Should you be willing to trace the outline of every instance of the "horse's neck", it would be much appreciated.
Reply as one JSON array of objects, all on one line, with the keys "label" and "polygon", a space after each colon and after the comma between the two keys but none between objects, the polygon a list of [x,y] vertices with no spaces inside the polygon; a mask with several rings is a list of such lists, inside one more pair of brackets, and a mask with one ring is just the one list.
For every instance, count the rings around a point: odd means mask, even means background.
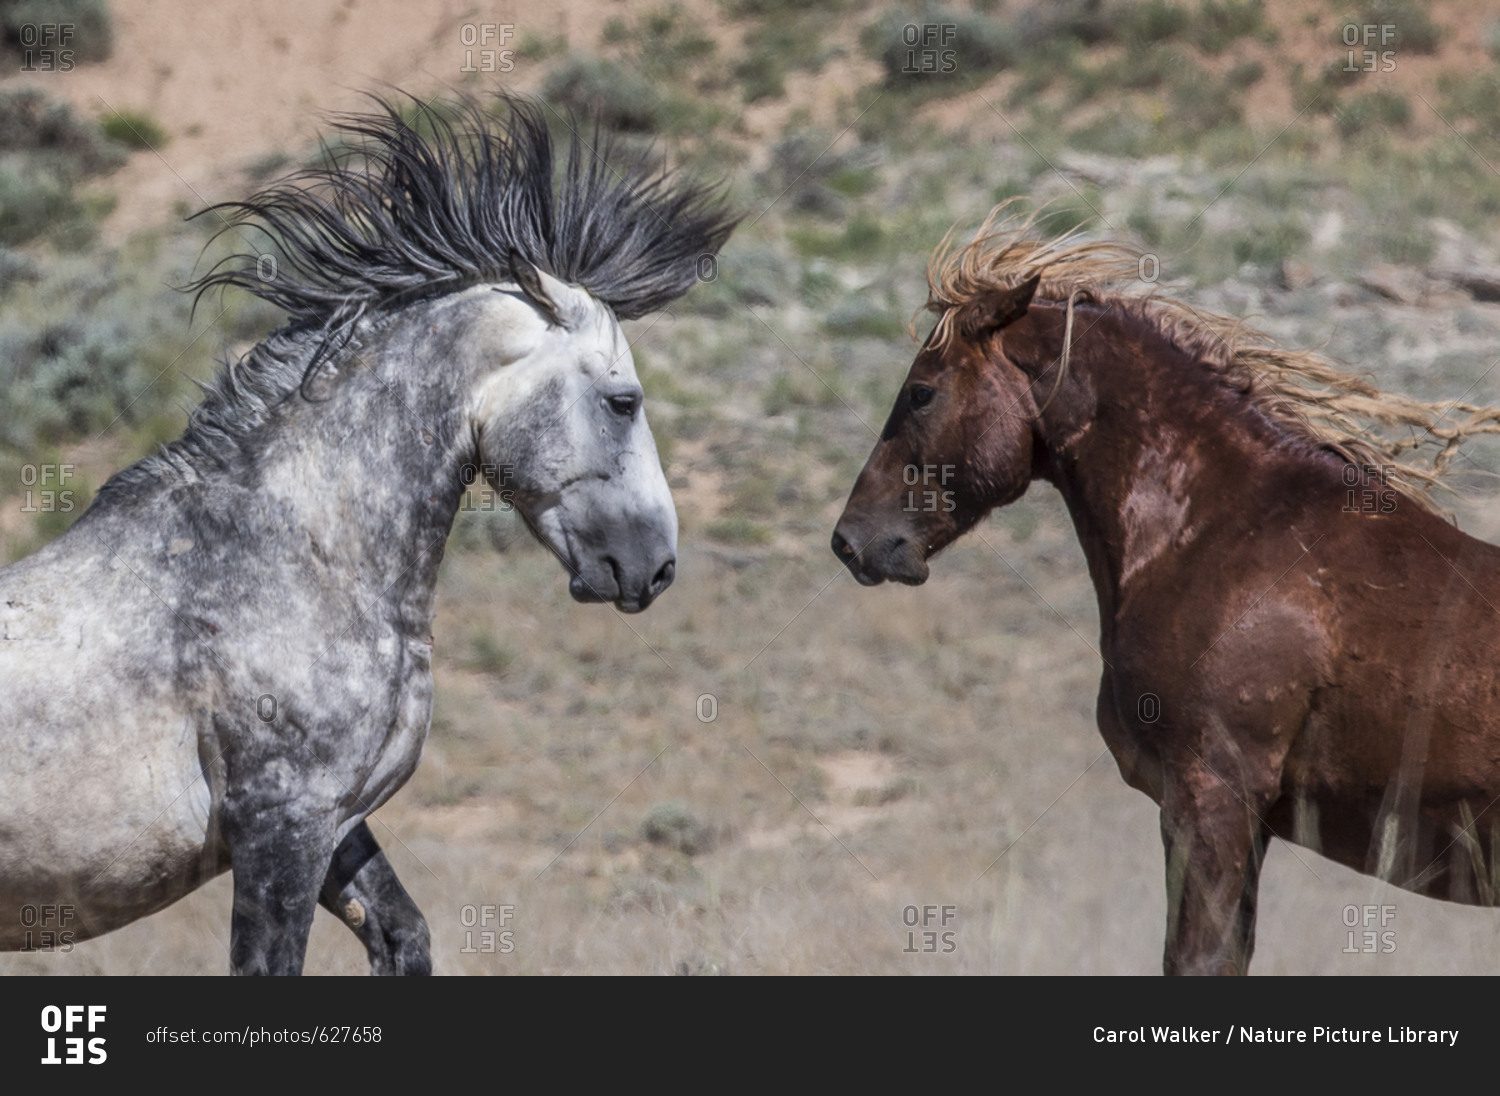
[{"label": "horse's neck", "polygon": [[100,504],[166,510],[171,498],[202,513],[183,517],[218,528],[247,553],[277,552],[311,563],[320,580],[351,590],[364,604],[379,596],[417,626],[430,614],[438,564],[461,497],[463,464],[473,459],[460,378],[443,375],[447,362],[420,362],[403,335],[393,332],[371,337],[366,347],[341,354],[302,384],[306,355],[288,351],[287,337],[278,334],[253,351],[248,363],[218,379],[181,439],[122,474],[101,493]]},{"label": "horse's neck", "polygon": [[372,583],[389,597],[404,589],[429,600],[437,569],[462,493],[461,465],[471,459],[472,437],[463,423],[465,400],[457,390],[457,379],[443,377],[436,362],[431,376],[417,376],[401,347],[389,346],[353,365],[348,365],[322,400],[289,399],[287,413],[278,417],[258,458],[260,488],[286,507],[324,565],[346,573],[367,589]]},{"label": "horse's neck", "polygon": [[388,386],[372,375],[354,379],[326,406],[300,405],[263,455],[263,487],[290,507],[324,559],[338,559],[345,567],[393,580],[417,557],[413,554],[446,537],[459,504],[459,437],[447,413],[423,398],[420,388],[394,382]]},{"label": "horse's neck", "polygon": [[[1275,427],[1246,401],[1241,401],[1189,355],[1152,334],[1141,334],[1132,318],[1107,317],[1081,353],[1076,349],[1072,374],[1065,384],[1092,411],[1083,422],[1068,422],[1046,440],[1050,458],[1048,476],[1064,495],[1087,559],[1106,629],[1123,594],[1192,543],[1206,526],[1238,503],[1249,506],[1264,471],[1290,458],[1277,452]],[[1119,323],[1122,330],[1110,333],[1106,325]]]}]

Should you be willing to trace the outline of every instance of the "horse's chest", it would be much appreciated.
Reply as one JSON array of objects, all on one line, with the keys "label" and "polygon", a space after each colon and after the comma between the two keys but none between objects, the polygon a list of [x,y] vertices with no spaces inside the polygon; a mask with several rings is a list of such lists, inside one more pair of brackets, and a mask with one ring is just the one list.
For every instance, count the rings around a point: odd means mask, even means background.
[{"label": "horse's chest", "polygon": [[430,645],[392,628],[357,642],[330,647],[308,675],[289,676],[255,714],[270,723],[270,738],[253,730],[242,739],[254,747],[231,759],[230,768],[252,784],[264,785],[268,796],[310,793],[289,783],[300,779],[317,794],[326,794],[342,804],[339,813],[347,821],[357,821],[389,799],[411,776],[419,761],[430,723],[433,694]]},{"label": "horse's chest", "polygon": [[361,799],[372,810],[385,801],[409,779],[418,764],[430,725],[434,688],[430,665],[431,645],[390,642],[381,643],[381,659],[388,673],[389,690],[382,708],[365,733],[379,739],[371,765],[363,780]]}]

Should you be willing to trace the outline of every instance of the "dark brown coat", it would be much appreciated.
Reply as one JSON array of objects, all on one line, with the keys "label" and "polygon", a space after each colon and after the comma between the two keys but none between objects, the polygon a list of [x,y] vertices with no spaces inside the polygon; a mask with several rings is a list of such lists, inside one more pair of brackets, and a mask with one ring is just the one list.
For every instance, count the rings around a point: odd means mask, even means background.
[{"label": "dark brown coat", "polygon": [[[1412,488],[1431,475],[1393,462],[1368,467],[1349,458],[1371,452],[1375,434],[1337,437],[1316,417],[1320,405],[1291,406],[1286,380],[1236,343],[1217,346],[1227,321],[1164,313],[1155,304],[1076,291],[1033,299],[1039,278],[1002,284],[1003,261],[990,258],[991,287],[975,278],[962,305],[933,289],[942,321],[919,354],[838,524],[832,545],[861,583],[925,581],[928,558],[1040,477],[1062,492],[1082,544],[1100,607],[1102,670],[1097,722],[1125,780],[1160,804],[1169,900],[1164,968],[1169,973],[1244,972],[1252,954],[1258,874],[1267,838],[1279,837],[1419,893],[1465,903],[1494,904],[1500,890],[1500,549],[1462,533]],[[1309,366],[1316,380],[1367,394],[1359,381]],[[1491,430],[1495,413],[1464,406],[1472,430]],[[1060,372],[1070,295],[1075,296],[1071,346]],[[1462,435],[1430,416],[1431,433],[1442,443]],[[1045,256],[1033,252],[1018,270],[1045,272]],[[1389,396],[1400,414],[1433,407]],[[941,491],[928,508],[924,477]]]}]

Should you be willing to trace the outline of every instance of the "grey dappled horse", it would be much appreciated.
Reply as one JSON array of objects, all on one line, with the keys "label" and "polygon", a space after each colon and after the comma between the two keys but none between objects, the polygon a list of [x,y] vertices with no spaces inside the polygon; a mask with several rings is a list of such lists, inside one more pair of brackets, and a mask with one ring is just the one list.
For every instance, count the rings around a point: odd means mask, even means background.
[{"label": "grey dappled horse", "polygon": [[228,868],[234,873],[231,966],[238,973],[300,973],[315,904],[321,902],[359,934],[375,973],[429,973],[428,929],[364,821],[413,774],[430,724],[433,597],[440,558],[466,483],[480,468],[570,571],[572,596],[639,612],[673,580],[677,518],[642,408],[642,393],[619,322],[660,308],[690,288],[700,260],[725,242],[734,224],[708,189],[653,172],[641,158],[616,164],[575,138],[560,172],[538,108],[508,99],[490,113],[471,103],[426,118],[427,137],[412,132],[391,104],[340,121],[350,151],[227,210],[276,239],[279,264],[240,255],[197,283],[199,290],[235,284],[287,310],[293,322],[223,369],[180,439],[110,479],[72,529],[0,577],[0,948],[23,947],[22,906],[72,905],[77,940],[108,931],[164,907]]}]

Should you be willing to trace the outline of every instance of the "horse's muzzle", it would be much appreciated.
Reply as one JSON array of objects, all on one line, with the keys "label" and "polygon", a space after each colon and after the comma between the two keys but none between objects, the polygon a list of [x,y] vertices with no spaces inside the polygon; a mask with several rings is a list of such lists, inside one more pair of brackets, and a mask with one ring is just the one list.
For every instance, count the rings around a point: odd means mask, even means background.
[{"label": "horse's muzzle", "polygon": [[613,555],[607,555],[573,568],[569,584],[570,596],[582,603],[612,602],[621,612],[634,613],[645,610],[675,579],[675,555],[664,553],[660,559],[653,557],[648,562],[627,560],[623,563]]},{"label": "horse's muzzle", "polygon": [[858,530],[851,529],[847,535],[840,526],[832,536],[831,547],[834,553],[848,568],[861,585],[873,586],[888,580],[911,585],[921,585],[928,579],[929,570],[924,554],[915,542],[900,534],[878,533],[861,537]]}]

